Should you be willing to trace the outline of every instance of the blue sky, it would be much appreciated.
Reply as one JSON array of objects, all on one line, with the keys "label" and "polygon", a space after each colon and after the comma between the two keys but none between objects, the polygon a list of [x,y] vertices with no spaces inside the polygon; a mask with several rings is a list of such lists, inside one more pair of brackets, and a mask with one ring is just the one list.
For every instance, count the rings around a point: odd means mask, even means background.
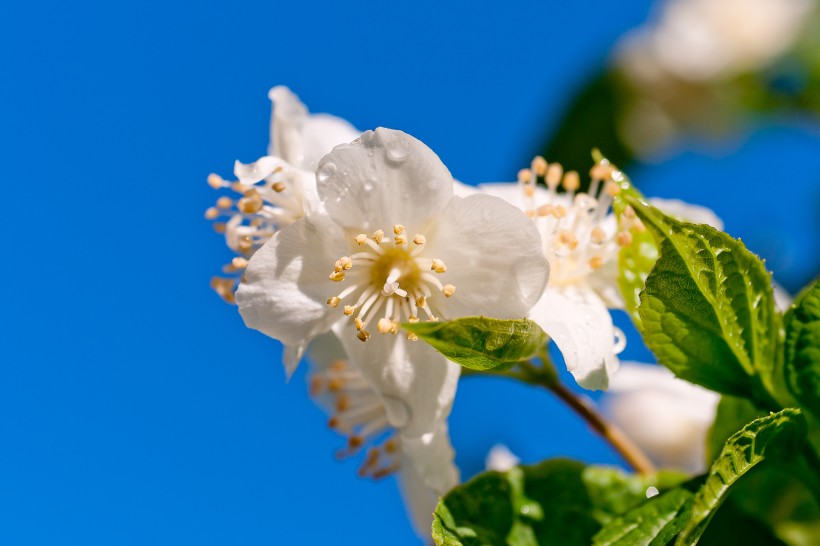
[{"label": "blue sky", "polygon": [[[645,19],[650,2],[617,3],[591,0],[581,6],[560,2],[506,2],[489,10],[467,2],[288,4],[277,2],[216,2],[6,3],[0,17],[0,141],[4,168],[6,228],[0,232],[5,256],[0,401],[0,544],[416,544],[392,479],[374,484],[355,478],[356,462],[335,463],[333,454],[343,441],[325,427],[326,417],[307,399],[303,369],[286,385],[277,343],[244,327],[237,313],[209,291],[208,281],[230,254],[202,216],[216,195],[204,182],[210,171],[229,176],[235,159],[250,161],[266,151],[269,112],[268,87],[288,84],[313,111],[335,113],[363,129],[384,126],[402,129],[428,144],[459,179],[472,183],[510,179],[526,163],[579,84],[600,65],[619,34]],[[783,124],[737,140],[727,152],[680,151],[667,164],[639,166],[632,176],[653,194],[706,203],[725,217],[727,229],[769,257],[792,288],[815,273],[803,258],[817,252],[820,146],[812,132]],[[527,462],[558,455],[616,464],[617,458],[549,395],[504,381],[476,379],[462,385],[452,414],[452,435],[465,476],[478,471],[491,444],[504,441]],[[638,342],[631,342],[627,357],[649,358]],[[803,193],[789,195],[783,186],[792,179],[802,184]]]}]

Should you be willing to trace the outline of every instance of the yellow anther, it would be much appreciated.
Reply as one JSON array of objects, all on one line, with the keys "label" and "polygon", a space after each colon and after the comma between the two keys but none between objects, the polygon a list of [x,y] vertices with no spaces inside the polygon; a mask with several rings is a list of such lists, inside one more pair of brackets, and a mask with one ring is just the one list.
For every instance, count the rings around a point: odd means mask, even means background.
[{"label": "yellow anther", "polygon": [[345,395],[339,395],[336,401],[335,408],[337,412],[343,412],[350,408],[350,398]]},{"label": "yellow anther", "polygon": [[416,305],[419,307],[424,308],[426,304],[426,299],[424,296],[420,296],[416,298]]},{"label": "yellow anther", "polygon": [[233,200],[230,198],[226,196],[221,196],[223,197],[218,198],[216,202],[216,206],[219,208],[224,209],[229,209],[233,204]]},{"label": "yellow anther", "polygon": [[336,296],[332,297],[327,300],[327,304],[332,308],[337,308],[340,303],[341,299]]},{"label": "yellow anther", "polygon": [[528,185],[524,187],[524,192],[527,197],[531,197],[535,196],[536,192],[535,186],[531,185]]},{"label": "yellow anther", "polygon": [[408,322],[411,323],[415,323],[419,322],[419,318],[418,317],[414,315],[410,315],[408,318]]},{"label": "yellow anther", "polygon": [[611,196],[614,197],[620,194],[621,188],[617,183],[610,181],[605,184],[604,191]]},{"label": "yellow anther", "polygon": [[525,168],[518,171],[517,178],[520,183],[528,183],[531,177],[532,173],[530,169]]},{"label": "yellow anther", "polygon": [[237,208],[242,212],[246,214],[254,214],[258,212],[262,209],[264,203],[261,197],[257,191],[252,189],[245,192],[243,197],[237,203]]},{"label": "yellow anther", "polygon": [[209,207],[205,212],[205,218],[208,220],[212,220],[220,216],[220,212],[217,208],[213,207]]},{"label": "yellow anther", "polygon": [[574,233],[568,230],[561,230],[558,235],[558,241],[571,249],[575,249],[578,245],[578,241]]},{"label": "yellow anther", "polygon": [[593,257],[589,259],[588,263],[591,269],[595,270],[600,268],[603,264],[603,258],[600,256],[593,256]]},{"label": "yellow anther", "polygon": [[433,259],[432,262],[431,267],[430,269],[437,273],[442,273],[446,272],[446,266],[444,262],[442,260],[438,259]]},{"label": "yellow anther", "polygon": [[413,239],[413,243],[417,245],[424,245],[426,242],[426,238],[424,235],[420,234],[416,234]]},{"label": "yellow anther", "polygon": [[385,235],[383,230],[377,230],[372,234],[372,238],[377,244],[381,244],[383,240]]},{"label": "yellow anther", "polygon": [[345,278],[345,273],[342,271],[334,271],[329,275],[329,279],[335,282],[339,282],[344,280]]},{"label": "yellow anther", "polygon": [[554,217],[559,219],[563,218],[567,216],[567,210],[565,206],[561,204],[557,205],[553,208],[552,213]]},{"label": "yellow anther", "polygon": [[553,213],[553,205],[547,204],[538,207],[536,210],[537,215],[541,217],[547,216]]},{"label": "yellow anther", "polygon": [[354,318],[354,323],[357,330],[361,330],[363,329],[365,325],[363,321],[358,317]]},{"label": "yellow anther", "polygon": [[602,244],[606,239],[606,232],[600,227],[597,226],[592,229],[590,236],[591,241],[596,244]]},{"label": "yellow anther", "polygon": [[569,171],[564,175],[562,184],[564,189],[567,191],[577,191],[580,187],[580,181],[579,174],[575,171]]},{"label": "yellow anther", "polygon": [[221,234],[225,233],[226,229],[226,224],[224,223],[214,223],[213,226],[214,231]]},{"label": "yellow anther", "polygon": [[398,443],[395,438],[391,438],[385,442],[384,447],[386,453],[390,454],[398,452],[399,447]]},{"label": "yellow anther", "polygon": [[335,262],[334,267],[334,272],[340,272],[346,270],[352,269],[352,261],[350,257],[344,256]]},{"label": "yellow anther", "polygon": [[456,288],[453,284],[447,284],[443,286],[442,291],[445,297],[450,297],[454,295]]},{"label": "yellow anther", "polygon": [[249,262],[246,258],[240,257],[234,257],[232,260],[231,264],[234,268],[239,269],[243,269],[247,267]]},{"label": "yellow anther", "polygon": [[619,231],[616,236],[616,241],[619,246],[624,247],[629,246],[632,242],[632,235],[627,231]]},{"label": "yellow anther", "polygon": [[603,180],[608,179],[612,172],[613,168],[610,164],[596,163],[590,170],[590,176],[592,179]]},{"label": "yellow anther", "polygon": [[271,185],[271,187],[275,192],[279,193],[283,192],[286,188],[285,184],[281,182],[276,182]]},{"label": "yellow anther", "polygon": [[386,318],[380,318],[377,324],[377,328],[380,333],[384,335],[390,332],[392,328],[392,321]]},{"label": "yellow anther", "polygon": [[548,165],[544,157],[540,156],[536,156],[531,163],[531,167],[534,172],[539,176],[543,177],[547,171]]},{"label": "yellow anther", "polygon": [[223,188],[225,184],[224,179],[220,176],[212,172],[207,178],[207,182],[212,188],[217,189]]},{"label": "yellow anther", "polygon": [[398,245],[402,245],[406,244],[407,240],[404,234],[400,235],[398,235],[394,237],[395,244]]},{"label": "yellow anther", "polygon": [[238,247],[240,251],[244,252],[248,252],[252,249],[253,245],[253,240],[251,236],[241,236],[238,242]]},{"label": "yellow anther", "polygon": [[366,244],[367,238],[366,234],[363,233],[359,234],[355,237],[355,240],[359,246],[362,246]]},{"label": "yellow anther", "polygon": [[356,308],[354,306],[346,305],[345,304],[343,312],[345,316],[350,316],[354,313]]},{"label": "yellow anther", "polygon": [[228,303],[233,304],[235,303],[234,290],[234,280],[229,278],[213,277],[210,282],[210,285],[213,290]]},{"label": "yellow anther", "polygon": [[434,316],[430,316],[427,320],[426,322],[439,322],[439,317]]},{"label": "yellow anther", "polygon": [[637,216],[634,209],[631,205],[627,205],[623,212],[624,217],[629,219],[633,219]]},{"label": "yellow anther", "polygon": [[406,335],[406,339],[410,341],[416,341],[418,340],[418,336],[416,334],[409,332]]},{"label": "yellow anther", "polygon": [[546,183],[551,189],[555,189],[559,184],[563,175],[563,167],[558,163],[553,163],[549,165],[546,176]]},{"label": "yellow anther", "polygon": [[357,334],[357,338],[363,342],[366,342],[370,337],[370,333],[365,330],[360,330]]},{"label": "yellow anther", "polygon": [[405,228],[406,227],[400,224],[396,224],[394,225],[393,226],[393,231],[395,235],[399,235],[404,232]]}]

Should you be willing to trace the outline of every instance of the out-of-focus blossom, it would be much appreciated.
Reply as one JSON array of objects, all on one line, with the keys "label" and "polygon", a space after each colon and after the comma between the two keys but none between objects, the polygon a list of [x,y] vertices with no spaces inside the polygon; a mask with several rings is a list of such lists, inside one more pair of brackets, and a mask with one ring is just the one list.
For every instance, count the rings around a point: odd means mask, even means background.
[{"label": "out-of-focus blossom", "polygon": [[611,381],[609,391],[602,400],[604,410],[617,425],[659,466],[677,468],[696,473],[705,470],[705,448],[708,431],[714,421],[719,395],[675,377],[668,369],[659,366],[628,362],[623,362]]},{"label": "out-of-focus blossom", "polygon": [[502,444],[495,444],[490,450],[486,458],[485,464],[486,470],[505,472],[515,467],[520,463],[520,459],[506,446]]}]

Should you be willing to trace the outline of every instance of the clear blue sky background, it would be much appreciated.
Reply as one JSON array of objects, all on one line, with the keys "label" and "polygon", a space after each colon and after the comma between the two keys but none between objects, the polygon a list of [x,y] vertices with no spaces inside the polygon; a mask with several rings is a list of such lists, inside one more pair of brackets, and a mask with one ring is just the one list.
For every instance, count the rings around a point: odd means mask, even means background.
[{"label": "clear blue sky background", "polygon": [[[303,370],[285,385],[277,343],[245,328],[236,312],[211,293],[207,280],[230,255],[201,215],[216,195],[204,182],[209,171],[230,175],[234,158],[250,161],[265,152],[268,136],[268,87],[287,83],[312,109],[341,115],[363,129],[381,125],[405,130],[432,146],[459,179],[474,182],[508,179],[528,160],[574,91],[604,58],[619,34],[645,20],[649,3],[590,0],[584,3],[507,1],[486,9],[473,2],[218,3],[212,2],[5,2],[0,10],[0,133],[4,208],[0,377],[0,545],[291,544],[321,545],[416,544],[392,479],[374,484],[354,477],[356,462],[335,463],[332,456],[343,440],[325,428],[326,417],[307,399]],[[819,144],[807,131],[780,126],[733,144],[735,154],[682,152],[666,165],[640,167],[632,174],[651,193],[705,202],[725,217],[728,229],[764,253],[792,289],[812,275],[802,258],[817,253]],[[479,470],[491,444],[504,441],[528,463],[559,454],[609,464],[619,460],[547,394],[500,381],[472,380],[460,389],[450,425],[459,463],[467,477]],[[804,193],[788,193],[792,179],[803,181]],[[648,358],[635,341],[627,356]]]}]

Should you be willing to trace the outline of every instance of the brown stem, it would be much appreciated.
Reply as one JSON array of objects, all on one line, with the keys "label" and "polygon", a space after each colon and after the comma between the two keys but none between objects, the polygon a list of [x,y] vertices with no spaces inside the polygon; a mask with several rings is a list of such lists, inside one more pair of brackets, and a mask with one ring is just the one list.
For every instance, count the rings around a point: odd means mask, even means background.
[{"label": "brown stem", "polygon": [[586,422],[594,432],[598,434],[614,448],[627,462],[638,474],[650,474],[656,471],[655,466],[636,444],[620,429],[604,420],[594,407],[576,395],[559,382],[541,383],[541,385],[548,389],[564,402]]}]

